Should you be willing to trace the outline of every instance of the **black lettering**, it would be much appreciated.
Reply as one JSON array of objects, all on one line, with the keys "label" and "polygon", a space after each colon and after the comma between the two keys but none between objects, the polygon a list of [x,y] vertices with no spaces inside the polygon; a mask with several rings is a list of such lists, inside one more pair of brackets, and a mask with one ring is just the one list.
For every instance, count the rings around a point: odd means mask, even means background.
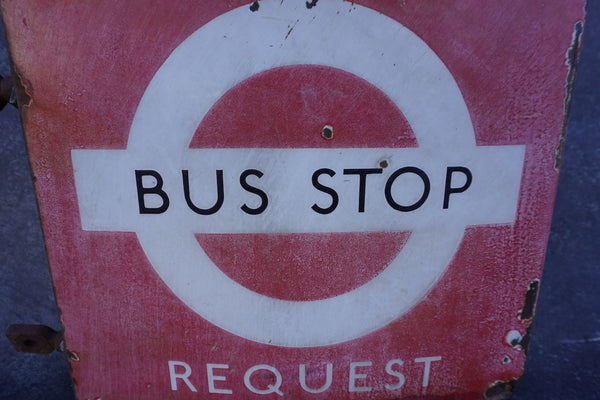
[{"label": "black lettering", "polygon": [[336,174],[333,170],[326,168],[322,168],[315,171],[312,176],[312,183],[315,188],[323,192],[328,194],[332,197],[332,201],[330,206],[326,208],[322,208],[315,203],[311,208],[316,212],[322,214],[328,214],[334,211],[338,205],[339,199],[337,192],[333,189],[322,184],[318,181],[319,175],[326,174],[332,177]]},{"label": "black lettering", "polygon": [[214,205],[207,209],[203,209],[198,207],[194,205],[190,197],[189,182],[189,175],[188,170],[182,170],[184,193],[185,199],[188,206],[191,210],[198,214],[203,215],[210,215],[216,213],[220,209],[222,205],[224,200],[223,177],[223,170],[216,170],[217,186],[217,199]]},{"label": "black lettering", "polygon": [[381,174],[383,170],[382,168],[370,168],[368,169],[344,169],[343,171],[344,175],[359,175],[359,199],[358,212],[364,212],[365,206],[366,184],[366,176],[370,174]]},{"label": "black lettering", "polygon": [[253,215],[257,215],[262,213],[267,208],[268,204],[268,198],[265,192],[255,187],[250,185],[246,182],[246,178],[250,175],[254,175],[260,178],[264,175],[261,171],[254,169],[248,169],[243,172],[240,176],[240,185],[247,191],[253,193],[257,195],[261,198],[261,205],[257,208],[250,208],[245,204],[241,206],[241,209],[248,214]]},{"label": "black lettering", "polygon": [[[456,167],[447,167],[447,171],[446,175],[444,196],[443,209],[447,209],[449,206],[449,202],[450,194],[455,193],[460,193],[466,191],[470,186],[472,182],[472,174],[470,170],[465,167],[458,166]],[[459,172],[463,173],[466,177],[466,183],[462,186],[453,188],[451,184],[452,176],[453,172]]]},{"label": "black lettering", "polygon": [[[389,205],[396,210],[403,212],[407,212],[415,210],[424,204],[430,192],[430,182],[428,177],[424,171],[418,168],[409,166],[401,168],[394,172],[389,178],[385,187],[385,197]],[[420,177],[423,182],[423,193],[418,201],[411,205],[407,206],[401,205],[396,202],[393,197],[391,191],[394,182],[398,177],[405,173],[413,173]]]},{"label": "black lettering", "polygon": [[[168,209],[170,203],[166,192],[162,190],[163,182],[161,175],[157,171],[151,170],[135,170],[136,184],[137,188],[139,211],[140,214],[160,214],[164,212]],[[162,205],[158,207],[147,207],[146,205],[144,195],[152,194],[160,196],[162,200]],[[151,176],[156,179],[156,186],[147,188],[143,186],[143,176]]]}]

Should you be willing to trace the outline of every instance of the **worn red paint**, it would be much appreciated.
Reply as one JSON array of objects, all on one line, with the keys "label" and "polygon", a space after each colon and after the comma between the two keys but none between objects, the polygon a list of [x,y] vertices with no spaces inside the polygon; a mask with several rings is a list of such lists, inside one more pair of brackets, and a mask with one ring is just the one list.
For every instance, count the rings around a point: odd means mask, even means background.
[{"label": "worn red paint", "polygon": [[[356,2],[393,18],[421,37],[446,65],[457,82],[469,110],[478,145],[527,145],[517,218],[513,225],[469,227],[444,276],[414,308],[385,327],[351,342],[312,348],[289,348],[265,345],[237,337],[207,322],[180,301],[159,278],[145,256],[134,233],[82,231],[74,183],[70,149],[125,149],[131,122],[146,87],[168,55],[193,32],[216,17],[246,2],[200,2],[184,1],[147,5],[111,2],[91,5],[87,3],[3,0],[1,7],[21,92],[31,97],[21,108],[51,267],[68,349],[79,357],[71,364],[79,398],[121,399],[220,398],[208,391],[207,364],[228,365],[228,369],[214,369],[214,376],[224,376],[227,381],[215,380],[216,389],[231,390],[233,398],[262,398],[244,385],[244,376],[253,366],[267,364],[281,372],[284,398],[330,399],[347,397],[352,363],[371,362],[371,366],[355,365],[356,386],[373,388],[370,392],[352,392],[352,398],[440,398],[479,399],[498,382],[511,382],[523,373],[524,350],[507,344],[505,338],[513,330],[525,335],[532,320],[519,319],[530,283],[540,278],[557,180],[554,161],[562,125],[566,82],[570,67],[565,62],[575,24],[583,18],[583,1],[510,5],[460,1],[445,6],[417,1],[368,0]],[[298,286],[293,282],[297,277],[289,276],[285,289],[239,269],[233,260],[225,263],[231,277],[256,290],[271,294],[283,289],[293,299],[319,298],[327,294],[327,284],[316,287],[310,277]],[[261,147],[248,136],[223,135],[220,142],[207,142],[201,129],[219,124],[226,110],[217,105],[200,126],[191,146]],[[224,239],[199,234],[198,239],[214,258],[230,258],[225,249],[233,249],[245,257],[269,258],[245,247],[255,239],[242,237]],[[324,384],[326,363],[332,363],[332,386],[321,394],[310,394],[299,385],[298,370],[300,363],[315,370],[306,383],[314,389]],[[198,391],[193,393],[180,377],[177,391],[172,391],[168,363],[171,359],[190,365],[189,380]],[[277,145],[336,147],[338,136],[327,142],[319,136],[305,140],[282,135]],[[379,241],[383,251],[400,250],[405,239],[402,234],[365,235],[366,242]],[[405,382],[399,390],[387,390],[398,378],[384,371],[387,363],[400,358]],[[233,119],[230,124],[241,124],[242,130],[271,117],[267,103],[254,120]],[[275,377],[264,371],[251,376],[255,386],[264,388]],[[431,361],[429,384],[423,388],[425,363],[414,360],[441,355],[441,361]],[[334,292],[362,283],[345,281],[343,271]],[[276,242],[291,257],[295,243]],[[318,134],[323,124],[299,117],[297,123],[314,124]],[[415,145],[409,132],[398,146]],[[359,133],[347,145],[361,146]],[[328,245],[349,243],[327,237]],[[392,115],[372,124],[402,118]],[[378,271],[365,271],[364,280]],[[317,235],[313,238],[317,244],[324,239]],[[279,96],[264,101],[280,102]]]}]

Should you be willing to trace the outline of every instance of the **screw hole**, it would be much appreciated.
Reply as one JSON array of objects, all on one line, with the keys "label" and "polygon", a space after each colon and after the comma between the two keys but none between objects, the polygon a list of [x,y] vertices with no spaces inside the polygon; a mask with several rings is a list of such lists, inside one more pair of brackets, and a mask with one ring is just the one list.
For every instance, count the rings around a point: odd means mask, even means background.
[{"label": "screw hole", "polygon": [[325,125],[323,128],[321,133],[322,137],[328,140],[329,140],[333,138],[333,127],[329,125]]}]

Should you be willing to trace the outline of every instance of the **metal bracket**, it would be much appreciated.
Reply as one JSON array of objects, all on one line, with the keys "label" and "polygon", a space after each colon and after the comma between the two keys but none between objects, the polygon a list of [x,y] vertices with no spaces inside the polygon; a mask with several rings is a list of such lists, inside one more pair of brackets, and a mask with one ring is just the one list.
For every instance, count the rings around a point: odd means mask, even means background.
[{"label": "metal bracket", "polygon": [[0,74],[0,111],[4,108],[6,104],[10,104],[17,108],[16,94],[13,80],[11,76],[3,77]]},{"label": "metal bracket", "polygon": [[5,333],[15,349],[20,352],[30,353],[47,354],[51,353],[55,350],[61,352],[61,344],[63,341],[63,333],[44,325],[24,324],[13,324],[8,327]]}]

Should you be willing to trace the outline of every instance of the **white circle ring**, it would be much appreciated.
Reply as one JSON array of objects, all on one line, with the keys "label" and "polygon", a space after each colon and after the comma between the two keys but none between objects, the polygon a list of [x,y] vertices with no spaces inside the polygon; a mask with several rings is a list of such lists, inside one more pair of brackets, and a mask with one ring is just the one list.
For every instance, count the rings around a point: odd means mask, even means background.
[{"label": "white circle ring", "polygon": [[[278,1],[263,0],[257,12],[252,13],[246,5],[219,16],[196,31],[176,48],[156,73],[141,99],[130,130],[128,150],[156,159],[178,160],[183,157],[200,122],[211,107],[229,88],[260,72],[285,65],[308,64],[328,66],[345,70],[366,80],[386,93],[404,114],[413,130],[420,147],[435,155],[456,147],[475,147],[473,128],[464,100],[454,79],[440,59],[420,38],[396,21],[371,9],[342,1],[320,2],[309,11],[301,1]],[[137,232],[138,239],[151,264],[170,289],[188,306],[208,321],[234,334],[257,342],[289,347],[309,347],[335,344],[363,336],[388,324],[409,310],[429,291],[448,266],[463,236],[465,225],[456,224],[414,229],[403,249],[384,271],[364,285],[338,296],[314,301],[289,301],[272,298],[249,290],[226,276],[207,256],[191,232],[177,228],[177,222],[164,226],[146,227]]]}]

